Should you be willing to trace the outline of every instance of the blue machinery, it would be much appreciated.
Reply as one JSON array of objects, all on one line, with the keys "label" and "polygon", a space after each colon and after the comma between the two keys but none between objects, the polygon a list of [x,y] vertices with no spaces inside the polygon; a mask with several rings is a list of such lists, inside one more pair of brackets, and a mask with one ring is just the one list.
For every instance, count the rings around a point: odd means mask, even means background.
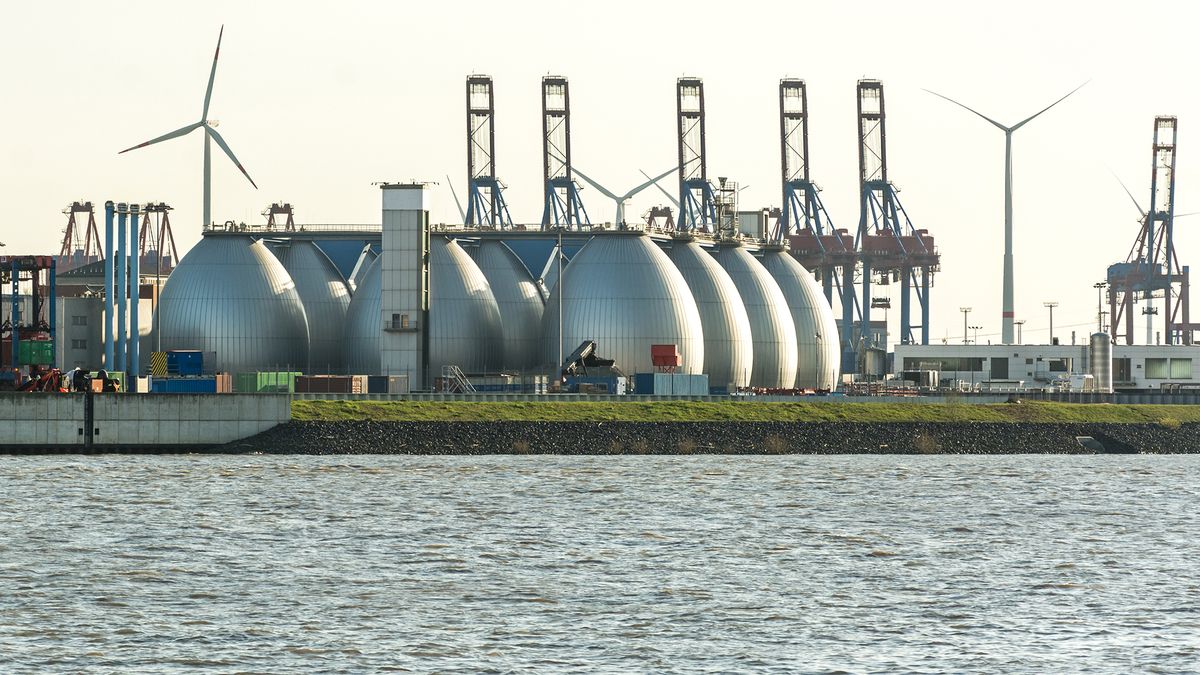
[{"label": "blue machinery", "polygon": [[511,228],[512,220],[502,193],[503,186],[497,179],[495,169],[494,97],[492,79],[487,76],[469,76],[466,80],[468,157],[468,206],[465,219],[467,225],[501,228]]}]

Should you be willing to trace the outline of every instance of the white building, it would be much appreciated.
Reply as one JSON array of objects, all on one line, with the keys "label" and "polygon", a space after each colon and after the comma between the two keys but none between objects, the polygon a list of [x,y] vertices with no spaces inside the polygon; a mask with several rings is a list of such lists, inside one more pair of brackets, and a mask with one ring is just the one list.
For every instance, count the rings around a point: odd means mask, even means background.
[{"label": "white building", "polygon": [[[906,371],[938,371],[942,386],[986,390],[1033,390],[1064,387],[1072,378],[1089,374],[1089,345],[896,345],[893,370],[896,375]],[[1158,391],[1166,389],[1200,387],[1200,379],[1196,375],[1195,364],[1200,363],[1200,346],[1166,345],[1112,345],[1112,373],[1114,389],[1118,391]]]}]

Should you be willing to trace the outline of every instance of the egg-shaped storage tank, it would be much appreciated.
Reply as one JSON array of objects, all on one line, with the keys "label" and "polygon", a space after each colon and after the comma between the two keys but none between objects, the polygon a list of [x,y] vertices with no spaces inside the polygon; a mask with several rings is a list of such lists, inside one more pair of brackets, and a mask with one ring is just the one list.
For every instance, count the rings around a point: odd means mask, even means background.
[{"label": "egg-shaped storage tank", "polygon": [[291,240],[272,245],[271,250],[292,278],[306,313],[309,338],[309,357],[306,372],[338,374],[344,372],[344,330],[347,310],[351,299],[349,286],[326,254],[311,241]]},{"label": "egg-shaped storage tank", "polygon": [[615,365],[628,374],[654,371],[650,346],[657,344],[675,344],[682,355],[682,372],[696,374],[704,372],[704,336],[699,311],[685,280],[666,254],[644,235],[636,232],[611,232],[594,236],[564,267],[561,286],[556,285],[550,295],[543,319],[544,350],[543,363],[559,364],[559,298],[565,307],[562,316],[562,352],[567,356],[585,341],[595,340],[599,357],[615,359]]},{"label": "egg-shaped storage tank", "polygon": [[383,326],[381,310],[381,293],[382,267],[379,257],[368,264],[361,276],[346,313],[344,333],[344,363],[347,372],[351,374],[380,374],[380,338]]},{"label": "egg-shaped storage tank", "polygon": [[788,389],[795,385],[798,358],[795,326],[783,292],[764,266],[738,243],[726,242],[718,246],[716,259],[729,275],[738,291],[749,318],[753,342],[753,364],[750,380],[751,386],[758,387]]},{"label": "egg-shaped storage tank", "polygon": [[695,241],[677,239],[672,245],[668,255],[687,283],[699,311],[704,339],[705,369],[711,387],[734,389],[749,386],[753,360],[753,338],[748,314],[733,280],[720,264]]},{"label": "egg-shaped storage tank", "polygon": [[[459,245],[435,235],[430,241],[430,287],[428,377],[439,377],[443,366],[452,365],[460,367],[466,373],[498,372],[503,358],[503,332],[498,304],[481,270]],[[346,320],[347,367],[355,374],[381,374],[380,341],[384,323],[381,304],[382,267],[386,251],[367,271],[350,304]]]},{"label": "egg-shaped storage tank", "polygon": [[216,235],[205,237],[186,254],[164,284],[158,307],[158,324],[162,349],[196,349],[211,353],[205,364],[206,369],[229,372],[302,369],[307,365],[309,340],[305,309],[291,277],[281,263],[262,242],[241,236]]},{"label": "egg-shaped storage tank", "polygon": [[545,304],[543,295],[530,272],[513,251],[502,242],[494,240],[483,240],[474,251],[474,259],[486,279],[497,302],[502,326],[502,342],[503,346],[502,367],[506,370],[529,370],[540,364],[541,352],[541,322]]},{"label": "egg-shaped storage tank", "polygon": [[812,274],[782,248],[770,247],[764,250],[761,260],[764,266],[779,285],[786,299],[796,329],[798,357],[796,387],[829,391],[836,388],[840,368],[839,337],[837,323],[830,305]]}]

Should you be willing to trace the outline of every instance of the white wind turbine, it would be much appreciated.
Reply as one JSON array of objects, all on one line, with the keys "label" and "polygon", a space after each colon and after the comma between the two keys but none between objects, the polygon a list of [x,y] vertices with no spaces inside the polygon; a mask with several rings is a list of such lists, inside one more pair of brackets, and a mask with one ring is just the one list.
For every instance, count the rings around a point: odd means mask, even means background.
[{"label": "white wind turbine", "polygon": [[615,194],[584,174],[577,167],[572,167],[572,171],[583,180],[616,203],[615,225],[622,228],[625,224],[625,206],[629,199],[677,170],[679,167],[674,167],[664,172],[659,176],[637,186],[620,196]]},{"label": "white wind turbine", "polygon": [[199,121],[158,137],[121,151],[120,154],[178,137],[186,135],[199,128],[203,128],[205,136],[204,147],[203,192],[203,225],[211,224],[211,141],[214,140],[253,186],[257,189],[257,186],[224,140],[214,127],[218,125],[217,120],[208,120],[208,114],[223,31],[223,24],[220,31],[203,105],[202,115]]}]

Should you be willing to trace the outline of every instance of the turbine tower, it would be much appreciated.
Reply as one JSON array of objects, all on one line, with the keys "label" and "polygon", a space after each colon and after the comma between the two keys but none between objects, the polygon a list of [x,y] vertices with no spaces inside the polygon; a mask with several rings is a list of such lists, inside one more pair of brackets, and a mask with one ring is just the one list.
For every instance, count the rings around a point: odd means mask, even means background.
[{"label": "turbine tower", "polygon": [[1013,344],[1014,338],[1014,294],[1012,204],[1012,136],[1014,132],[1063,101],[1084,86],[1085,82],[1038,112],[1011,126],[1006,126],[959,102],[931,90],[925,91],[957,105],[975,114],[1005,132],[1005,188],[1004,192],[1005,206],[1005,243],[1003,263],[1002,343]]},{"label": "turbine tower", "polygon": [[220,31],[203,105],[202,115],[199,121],[158,137],[121,151],[120,154],[178,137],[186,135],[199,128],[204,128],[203,206],[203,225],[211,225],[211,141],[215,140],[218,145],[253,186],[257,189],[256,185],[223,138],[215,129],[217,121],[208,119],[209,108],[223,31],[223,24]]}]

